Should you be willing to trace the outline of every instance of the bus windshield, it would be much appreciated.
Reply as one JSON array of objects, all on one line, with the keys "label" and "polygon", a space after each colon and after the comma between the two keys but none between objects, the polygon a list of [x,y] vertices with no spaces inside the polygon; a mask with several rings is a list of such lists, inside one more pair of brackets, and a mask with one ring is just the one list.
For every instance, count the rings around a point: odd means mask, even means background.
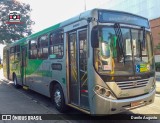
[{"label": "bus windshield", "polygon": [[114,27],[103,27],[99,28],[99,48],[96,48],[94,53],[95,53],[94,57],[95,65],[96,70],[101,74],[105,74],[122,75],[131,74],[133,75],[134,73],[139,74],[152,71],[154,69],[153,60],[153,56],[151,39],[150,34],[149,32],[145,33],[142,29],[133,29],[121,27],[120,31],[121,32],[117,34],[117,32]]}]

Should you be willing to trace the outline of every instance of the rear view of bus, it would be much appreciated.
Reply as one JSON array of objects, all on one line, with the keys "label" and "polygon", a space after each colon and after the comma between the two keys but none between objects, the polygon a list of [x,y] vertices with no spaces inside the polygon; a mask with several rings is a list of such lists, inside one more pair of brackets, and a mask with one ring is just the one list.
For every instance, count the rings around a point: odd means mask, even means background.
[{"label": "rear view of bus", "polygon": [[90,95],[91,113],[98,114],[113,114],[132,109],[147,105],[153,103],[154,99],[155,91],[155,82],[154,59],[151,34],[148,19],[135,15],[127,13],[114,11],[103,10],[93,11],[95,20],[92,24],[91,37],[91,46],[90,50],[92,50],[91,57],[90,61],[93,61],[93,67],[88,65],[89,76],[88,74],[88,79],[90,83],[89,87],[93,89],[93,93]]}]

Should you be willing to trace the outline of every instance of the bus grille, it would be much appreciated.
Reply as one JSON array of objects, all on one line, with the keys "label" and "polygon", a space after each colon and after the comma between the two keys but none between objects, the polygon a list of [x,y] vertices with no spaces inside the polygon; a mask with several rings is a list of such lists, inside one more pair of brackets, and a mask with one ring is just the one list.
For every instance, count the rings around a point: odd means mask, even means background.
[{"label": "bus grille", "polygon": [[120,90],[130,89],[142,87],[146,86],[149,81],[148,79],[144,79],[142,80],[138,80],[130,81],[116,82],[119,87],[120,88],[122,89]]}]

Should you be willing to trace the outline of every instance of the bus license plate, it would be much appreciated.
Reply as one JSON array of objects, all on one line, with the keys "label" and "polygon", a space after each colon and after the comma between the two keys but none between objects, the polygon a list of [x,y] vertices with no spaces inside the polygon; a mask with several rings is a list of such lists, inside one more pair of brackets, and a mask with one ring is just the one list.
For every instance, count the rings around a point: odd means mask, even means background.
[{"label": "bus license plate", "polygon": [[139,106],[139,105],[143,104],[143,101],[135,101],[137,102],[132,102],[131,105],[131,107]]}]

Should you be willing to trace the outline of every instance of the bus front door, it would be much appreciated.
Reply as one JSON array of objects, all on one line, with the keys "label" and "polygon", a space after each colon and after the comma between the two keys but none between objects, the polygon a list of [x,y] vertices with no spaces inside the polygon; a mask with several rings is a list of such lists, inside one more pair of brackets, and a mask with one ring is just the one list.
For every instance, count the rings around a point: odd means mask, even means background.
[{"label": "bus front door", "polygon": [[69,55],[69,91],[70,103],[77,106],[85,109],[89,109],[88,91],[87,76],[87,29],[85,28],[86,29],[81,29],[74,32],[69,33],[69,49],[68,47]]},{"label": "bus front door", "polygon": [[22,46],[21,48],[22,52],[21,50],[21,57],[22,55],[21,60],[21,75],[22,85],[26,85],[26,70],[27,64],[26,59],[27,51],[27,47],[26,46]]}]

